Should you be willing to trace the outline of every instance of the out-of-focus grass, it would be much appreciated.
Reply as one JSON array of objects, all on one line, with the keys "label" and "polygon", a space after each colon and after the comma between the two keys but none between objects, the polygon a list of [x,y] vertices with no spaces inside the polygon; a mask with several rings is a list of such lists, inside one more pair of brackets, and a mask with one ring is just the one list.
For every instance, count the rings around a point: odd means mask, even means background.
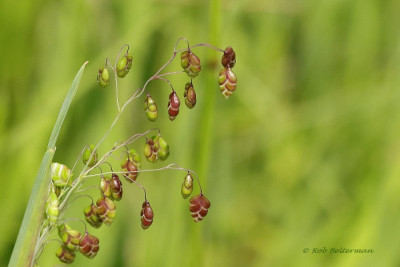
[{"label": "out-of-focus grass", "polygon": [[[61,133],[55,159],[71,166],[85,144],[97,142],[117,114],[113,87],[101,91],[95,84],[96,71],[106,57],[115,58],[121,45],[125,43],[132,45],[134,56],[132,72],[120,84],[121,99],[125,99],[167,60],[178,37],[185,36],[191,43],[216,41],[220,47],[233,46],[238,56],[234,71],[238,77],[238,89],[229,100],[222,99],[217,88],[218,61],[210,62],[207,58],[219,58],[219,54],[200,48],[194,50],[203,60],[203,72],[194,81],[199,103],[192,111],[184,108],[174,122],[169,122],[166,111],[169,86],[159,81],[150,84],[149,90],[160,106],[160,119],[154,124],[145,120],[141,99],[129,107],[100,152],[104,152],[116,141],[156,126],[160,127],[172,150],[169,161],[190,168],[200,168],[201,180],[206,181],[204,190],[212,205],[208,216],[199,224],[193,224],[188,213],[188,202],[181,200],[179,189],[185,173],[169,171],[141,175],[139,179],[147,187],[155,215],[154,223],[148,231],[142,231],[139,220],[142,192],[133,185],[124,184],[124,198],[117,206],[117,218],[112,226],[91,231],[101,239],[100,254],[92,261],[78,255],[74,266],[188,266],[300,266],[397,266],[400,261],[398,254],[400,237],[398,207],[400,144],[398,136],[400,121],[398,110],[400,75],[399,1],[323,1],[309,0],[295,3],[288,1],[222,1],[219,12],[220,26],[211,23],[210,2],[186,1],[130,1],[110,3],[105,1],[34,1],[2,1],[0,11],[0,59],[0,168],[3,172],[0,208],[3,215],[0,224],[0,265],[7,264],[37,170],[59,108],[76,71],[85,60],[90,61],[75,100]],[[305,248],[370,248],[376,250],[372,255],[302,253]],[[58,243],[52,242],[45,247],[40,266],[51,266],[58,263],[54,253]],[[81,211],[88,201],[80,198],[71,208],[68,215],[82,218]],[[171,77],[174,88],[182,95],[187,76]],[[202,135],[202,116],[212,113],[210,135]],[[211,90],[215,90],[215,100],[211,105],[206,97]],[[180,69],[178,59],[168,70]],[[215,72],[215,84],[211,84],[209,76]],[[204,148],[204,136],[209,136],[208,146]],[[132,146],[141,150],[142,141]],[[144,168],[152,168],[152,164],[144,163]],[[206,154],[200,160],[199,150]]]}]

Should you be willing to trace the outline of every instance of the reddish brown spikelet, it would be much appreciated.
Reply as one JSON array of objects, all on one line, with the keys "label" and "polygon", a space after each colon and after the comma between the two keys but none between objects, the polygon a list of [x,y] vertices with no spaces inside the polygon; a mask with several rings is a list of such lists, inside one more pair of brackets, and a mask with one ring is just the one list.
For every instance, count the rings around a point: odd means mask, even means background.
[{"label": "reddish brown spikelet", "polygon": [[179,113],[180,102],[179,98],[174,90],[169,96],[168,109],[169,117],[171,121],[174,120]]},{"label": "reddish brown spikelet", "polygon": [[194,222],[198,222],[202,220],[206,216],[211,205],[210,201],[202,194],[198,194],[200,195],[193,196],[190,200],[190,204],[189,209],[193,218]]},{"label": "reddish brown spikelet", "polygon": [[196,93],[193,86],[192,82],[188,82],[187,84],[186,82],[184,94],[185,102],[186,106],[191,109],[196,105]]},{"label": "reddish brown spikelet", "polygon": [[122,184],[119,178],[119,176],[113,173],[110,182],[112,194],[113,199],[118,201],[122,198],[123,192]]},{"label": "reddish brown spikelet", "polygon": [[98,238],[94,236],[89,234],[86,232],[82,237],[80,240],[79,247],[79,251],[84,255],[89,258],[94,258],[99,250],[99,240]]},{"label": "reddish brown spikelet", "polygon": [[153,221],[153,211],[148,201],[144,201],[142,205],[142,209],[140,214],[141,216],[141,225],[143,229],[148,229],[151,225]]},{"label": "reddish brown spikelet", "polygon": [[123,171],[127,171],[128,172],[127,174],[123,174],[124,176],[127,180],[128,181],[132,183],[134,181],[136,181],[138,174],[138,169],[135,163],[134,163],[130,161],[125,162],[127,163],[123,166]]},{"label": "reddish brown spikelet", "polygon": [[236,89],[237,80],[236,76],[230,68],[225,68],[219,72],[219,81],[220,89],[222,93],[225,98],[229,98],[233,93]]},{"label": "reddish brown spikelet", "polygon": [[228,46],[225,50],[221,60],[222,65],[226,68],[233,68],[236,62],[236,56],[235,51],[231,48],[233,47]]}]

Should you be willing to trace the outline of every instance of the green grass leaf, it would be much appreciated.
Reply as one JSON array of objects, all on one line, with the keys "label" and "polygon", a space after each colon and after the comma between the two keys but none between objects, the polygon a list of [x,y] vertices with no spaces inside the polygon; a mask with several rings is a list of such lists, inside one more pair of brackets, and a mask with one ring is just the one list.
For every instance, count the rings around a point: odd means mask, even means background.
[{"label": "green grass leaf", "polygon": [[85,62],[76,75],[61,108],[49,140],[48,146],[41,163],[29,200],[14,248],[10,259],[9,266],[32,266],[33,264],[36,243],[40,233],[40,227],[42,222],[46,203],[48,196],[51,179],[49,173],[50,166],[56,149],[55,145],[62,125],[68,111],[71,103],[76,93],[85,68],[88,62]]}]

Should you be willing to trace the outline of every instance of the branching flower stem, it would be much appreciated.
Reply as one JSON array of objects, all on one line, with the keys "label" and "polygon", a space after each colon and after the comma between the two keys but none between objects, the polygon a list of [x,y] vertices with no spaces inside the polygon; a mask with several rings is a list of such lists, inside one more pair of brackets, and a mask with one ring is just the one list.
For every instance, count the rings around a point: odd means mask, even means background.
[{"label": "branching flower stem", "polygon": [[[157,128],[151,129],[145,132],[133,135],[125,141],[118,145],[114,145],[114,147],[100,158],[97,163],[90,167],[89,164],[94,156],[94,155],[99,147],[110,134],[123,112],[130,103],[137,98],[139,98],[145,91],[149,82],[158,79],[168,82],[172,89],[172,85],[168,79],[164,78],[165,76],[183,73],[185,71],[180,71],[161,73],[175,58],[178,53],[189,50],[196,47],[207,47],[219,52],[225,52],[222,49],[206,43],[201,43],[190,46],[188,40],[182,36],[176,41],[174,48],[173,53],[169,60],[152,76],[146,81],[143,87],[136,89],[130,98],[121,106],[119,101],[117,69],[117,64],[124,49],[127,48],[126,54],[129,50],[129,45],[126,44],[121,47],[114,67],[106,58],[106,65],[112,69],[115,79],[116,100],[118,112],[109,128],[94,148],[85,166],[69,188],[64,187],[59,197],[62,201],[59,206],[60,214],[60,219],[64,215],[67,204],[72,194],[77,192],[83,184],[86,178],[101,175],[99,174],[88,174],[94,169],[105,163],[108,157],[112,156],[113,152],[134,142],[140,138],[153,131],[161,131]],[[36,244],[35,253],[35,259],[37,259],[48,237],[54,229],[56,229],[57,223],[55,224],[51,224],[46,226],[42,225],[42,231]],[[174,163],[158,169],[141,170],[137,172],[148,172],[161,171],[169,169],[186,171],[191,173],[195,176],[202,195],[202,188],[198,176],[194,171],[181,167]],[[187,44],[187,48],[181,49],[177,49],[178,45],[180,41],[185,41]],[[145,195],[145,199],[147,202],[147,194],[145,188],[139,183],[134,181],[136,185],[143,189]],[[85,147],[80,154],[72,169],[74,170],[79,160],[87,147]],[[116,172],[114,173],[126,174],[126,172]],[[104,174],[109,174],[113,172],[101,173]],[[62,218],[59,222],[65,221]]]}]

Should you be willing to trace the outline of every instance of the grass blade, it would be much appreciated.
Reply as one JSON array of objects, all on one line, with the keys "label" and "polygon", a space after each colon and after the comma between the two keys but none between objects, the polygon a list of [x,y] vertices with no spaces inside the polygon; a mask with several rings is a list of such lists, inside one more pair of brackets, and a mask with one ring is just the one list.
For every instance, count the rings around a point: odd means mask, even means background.
[{"label": "grass blade", "polygon": [[48,196],[51,179],[49,173],[50,166],[56,149],[55,145],[62,125],[77,90],[85,68],[88,62],[85,62],[76,75],[61,108],[50,138],[47,149],[42,160],[29,200],[27,208],[25,212],[22,224],[10,259],[9,266],[32,266],[36,243],[40,233],[40,227],[42,222],[46,203]]}]

